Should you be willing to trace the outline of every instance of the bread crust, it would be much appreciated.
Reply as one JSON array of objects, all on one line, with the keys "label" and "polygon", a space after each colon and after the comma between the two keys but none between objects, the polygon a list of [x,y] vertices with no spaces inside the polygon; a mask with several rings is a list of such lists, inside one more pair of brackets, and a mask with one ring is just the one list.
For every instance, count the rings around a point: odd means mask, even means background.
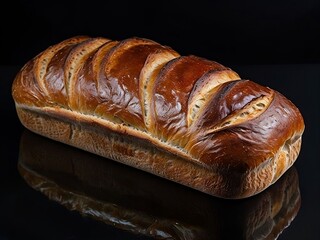
[{"label": "bread crust", "polygon": [[[195,189],[213,196],[229,199],[237,199],[249,197],[257,194],[264,190],[276,181],[293,163],[301,144],[301,138],[297,139],[290,147],[295,150],[289,153],[293,155],[288,155],[287,150],[287,146],[283,146],[273,159],[258,168],[243,173],[238,171],[223,171],[225,166],[217,167],[213,169],[194,159],[188,159],[187,156],[181,158],[182,153],[175,149],[168,148],[166,144],[158,142],[149,135],[135,131],[125,126],[119,126],[99,118],[88,116],[81,116],[68,110],[44,109],[28,109],[21,106],[17,106],[17,112],[21,121],[26,128],[41,135],[49,138],[125,164]],[[155,146],[161,150],[154,155],[154,150]]]},{"label": "bread crust", "polygon": [[[29,129],[42,135],[127,164],[215,196],[226,198],[242,198],[257,194],[275,182],[296,160],[300,151],[304,122],[299,109],[279,92],[251,81],[243,79],[229,68],[213,61],[194,56],[181,56],[170,48],[150,40],[141,38],[131,38],[120,41],[114,41],[102,38],[76,37],[57,44],[30,60],[17,74],[12,87],[12,92],[18,115],[23,125]],[[157,147],[179,159],[168,164],[164,158],[156,163],[141,160],[139,156],[132,156],[123,148],[117,154],[105,151],[109,131],[123,135],[129,141],[143,141],[147,144]],[[144,159],[151,159],[145,154]]]}]

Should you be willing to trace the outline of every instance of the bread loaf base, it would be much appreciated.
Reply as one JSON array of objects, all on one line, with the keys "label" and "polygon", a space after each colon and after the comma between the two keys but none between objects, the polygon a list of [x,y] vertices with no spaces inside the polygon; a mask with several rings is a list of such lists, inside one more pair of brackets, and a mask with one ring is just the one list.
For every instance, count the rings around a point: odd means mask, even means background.
[{"label": "bread loaf base", "polygon": [[[273,158],[264,163],[259,167],[245,173],[229,172],[220,172],[216,170],[207,168],[195,160],[185,158],[156,147],[148,137],[136,137],[131,134],[126,133],[126,126],[122,127],[121,133],[115,132],[110,126],[101,125],[101,121],[106,121],[93,116],[84,117],[71,111],[57,108],[59,110],[51,109],[30,108],[22,105],[16,105],[17,113],[21,122],[27,129],[46,137],[116,161],[178,183],[210,195],[228,199],[238,199],[255,195],[264,190],[279,179],[282,174],[294,163],[300,148],[301,142],[301,138],[289,143],[291,148],[295,151],[287,151],[287,146],[283,146]],[[263,174],[273,172],[273,175],[267,174]],[[164,144],[165,147],[170,148]]]},{"label": "bread loaf base", "polygon": [[107,161],[103,158],[58,142],[45,138],[26,130],[22,134],[20,140],[18,170],[20,174],[29,186],[70,210],[75,210],[82,215],[117,227],[121,229],[161,239],[189,240],[224,239],[276,239],[286,227],[288,227],[298,213],[301,202],[298,173],[294,166],[290,169],[272,186],[257,196],[247,199],[236,201],[223,200],[209,196],[174,183],[112,161]]}]

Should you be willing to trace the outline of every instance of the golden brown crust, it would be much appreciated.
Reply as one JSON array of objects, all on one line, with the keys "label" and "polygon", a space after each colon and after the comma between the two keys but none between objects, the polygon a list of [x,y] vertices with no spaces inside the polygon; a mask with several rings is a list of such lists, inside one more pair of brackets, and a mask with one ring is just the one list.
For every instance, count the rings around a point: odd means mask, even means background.
[{"label": "golden brown crust", "polygon": [[159,49],[163,48],[161,45],[149,40],[138,38],[133,38],[122,41],[109,52],[101,65],[98,86],[99,96],[104,107],[98,111],[106,112],[116,118],[121,122],[128,124],[133,127],[143,130],[145,128],[142,113],[142,106],[139,95],[139,76],[141,71],[148,56]]},{"label": "golden brown crust", "polygon": [[[81,110],[83,113],[88,114],[99,115],[99,109],[95,107],[97,107],[101,101],[98,94],[98,83],[97,81],[99,72],[101,67],[101,63],[107,52],[119,42],[116,41],[108,41],[97,49],[88,55],[86,60],[83,65],[78,74],[79,77],[74,80],[76,80],[75,85],[76,86],[73,90],[74,92],[73,105],[73,109],[77,111]],[[87,91],[83,91],[84,88]]]},{"label": "golden brown crust", "polygon": [[[278,92],[248,80],[243,80],[232,70],[216,62],[194,56],[181,56],[168,47],[147,39],[131,38],[118,42],[103,38],[75,37],[51,47],[28,62],[17,75],[12,87],[12,93],[22,123],[30,129],[48,137],[56,138],[57,131],[61,131],[58,140],[70,144],[70,135],[62,135],[71,131],[62,122],[73,122],[74,128],[78,129],[84,123],[92,124],[96,132],[107,128],[125,135],[133,141],[144,139],[158,147],[180,157],[188,169],[197,169],[219,176],[219,180],[207,180],[195,188],[217,196],[237,198],[253,195],[263,190],[279,178],[295,161],[300,150],[302,134],[304,130],[303,118],[296,106]],[[177,176],[160,165],[148,167],[146,163],[142,166],[150,172],[192,187],[195,183]],[[95,144],[85,144],[79,129],[79,137],[72,145],[98,154]],[[27,122],[38,114],[42,118],[46,115],[46,119],[39,120],[36,124]],[[102,137],[97,135],[89,135],[93,142]],[[51,122],[48,116],[55,119],[52,126],[45,125]],[[219,181],[223,183],[219,189],[214,189]],[[180,165],[173,163],[177,172]],[[134,161],[128,165],[135,165]]]},{"label": "golden brown crust", "polygon": [[167,47],[167,48],[157,50],[156,52],[150,54],[146,60],[144,65],[140,73],[139,80],[139,87],[140,91],[139,91],[142,107],[142,111],[147,131],[152,131],[154,125],[156,121],[154,116],[153,91],[154,86],[158,75],[161,70],[164,66],[166,64],[170,61],[180,56],[178,53]]},{"label": "golden brown crust", "polygon": [[218,63],[194,56],[182,56],[171,61],[162,68],[154,84],[151,102],[154,104],[154,129],[152,131],[157,137],[166,142],[170,142],[183,148],[188,141],[188,137],[186,137],[187,131],[188,97],[196,81],[208,71],[211,70],[222,70],[227,68]]},{"label": "golden brown crust", "polygon": [[221,70],[211,70],[203,75],[202,77],[197,80],[192,89],[189,95],[188,104],[188,128],[196,121],[203,109],[206,105],[208,100],[217,92],[223,83],[240,79],[239,75],[230,69],[223,69]]}]

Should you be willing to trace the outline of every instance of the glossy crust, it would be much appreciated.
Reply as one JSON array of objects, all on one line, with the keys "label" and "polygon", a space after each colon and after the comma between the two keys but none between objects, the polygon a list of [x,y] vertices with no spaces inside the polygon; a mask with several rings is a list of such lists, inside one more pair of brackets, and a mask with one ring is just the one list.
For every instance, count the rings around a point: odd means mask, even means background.
[{"label": "glossy crust", "polygon": [[[272,184],[293,164],[299,154],[304,126],[303,118],[295,105],[278,92],[248,80],[243,80],[232,70],[216,62],[194,56],[181,56],[171,48],[147,39],[139,38],[131,38],[121,41],[112,41],[108,39],[80,36],[69,39],[50,47],[28,62],[17,75],[13,84],[12,91],[19,117],[23,125],[33,131],[45,136],[124,163],[213,195],[226,198],[241,198],[251,196],[260,192]],[[107,138],[103,133],[106,129],[122,134],[132,141],[143,140],[179,157],[180,161],[173,161],[168,164],[164,159],[153,165],[138,156],[129,157],[125,149],[117,156],[106,150]],[[183,168],[184,174],[177,174]],[[188,180],[183,177],[189,175]]]}]

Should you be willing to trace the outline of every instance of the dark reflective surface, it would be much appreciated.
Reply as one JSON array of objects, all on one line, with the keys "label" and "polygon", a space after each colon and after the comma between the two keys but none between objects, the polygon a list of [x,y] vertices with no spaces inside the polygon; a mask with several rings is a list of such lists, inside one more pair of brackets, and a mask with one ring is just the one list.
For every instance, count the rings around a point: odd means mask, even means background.
[{"label": "dark reflective surface", "polygon": [[10,90],[13,77],[21,66],[0,66],[1,77],[0,88],[3,134],[1,145],[0,178],[0,239],[153,239],[153,236],[174,236],[178,239],[257,239],[267,235],[272,239],[320,239],[320,224],[318,220],[320,212],[320,191],[319,187],[320,177],[318,173],[320,166],[319,157],[319,110],[318,95],[320,79],[320,65],[281,65],[277,66],[242,66],[233,68],[241,76],[278,90],[290,99],[299,107],[306,121],[306,130],[304,134],[301,152],[294,166],[273,186],[255,197],[239,201],[227,201],[211,197],[139,171],[51,141],[32,134],[27,133],[17,118]]},{"label": "dark reflective surface", "polygon": [[300,207],[300,195],[298,177],[295,167],[291,168],[277,183],[262,193],[249,199],[237,201],[231,201],[214,198],[126,166],[50,140],[39,136],[28,131],[24,131],[21,139],[18,169],[22,177],[31,187],[70,210],[78,211],[82,215],[87,216],[124,230],[161,239],[274,239],[290,224],[297,214]]}]

